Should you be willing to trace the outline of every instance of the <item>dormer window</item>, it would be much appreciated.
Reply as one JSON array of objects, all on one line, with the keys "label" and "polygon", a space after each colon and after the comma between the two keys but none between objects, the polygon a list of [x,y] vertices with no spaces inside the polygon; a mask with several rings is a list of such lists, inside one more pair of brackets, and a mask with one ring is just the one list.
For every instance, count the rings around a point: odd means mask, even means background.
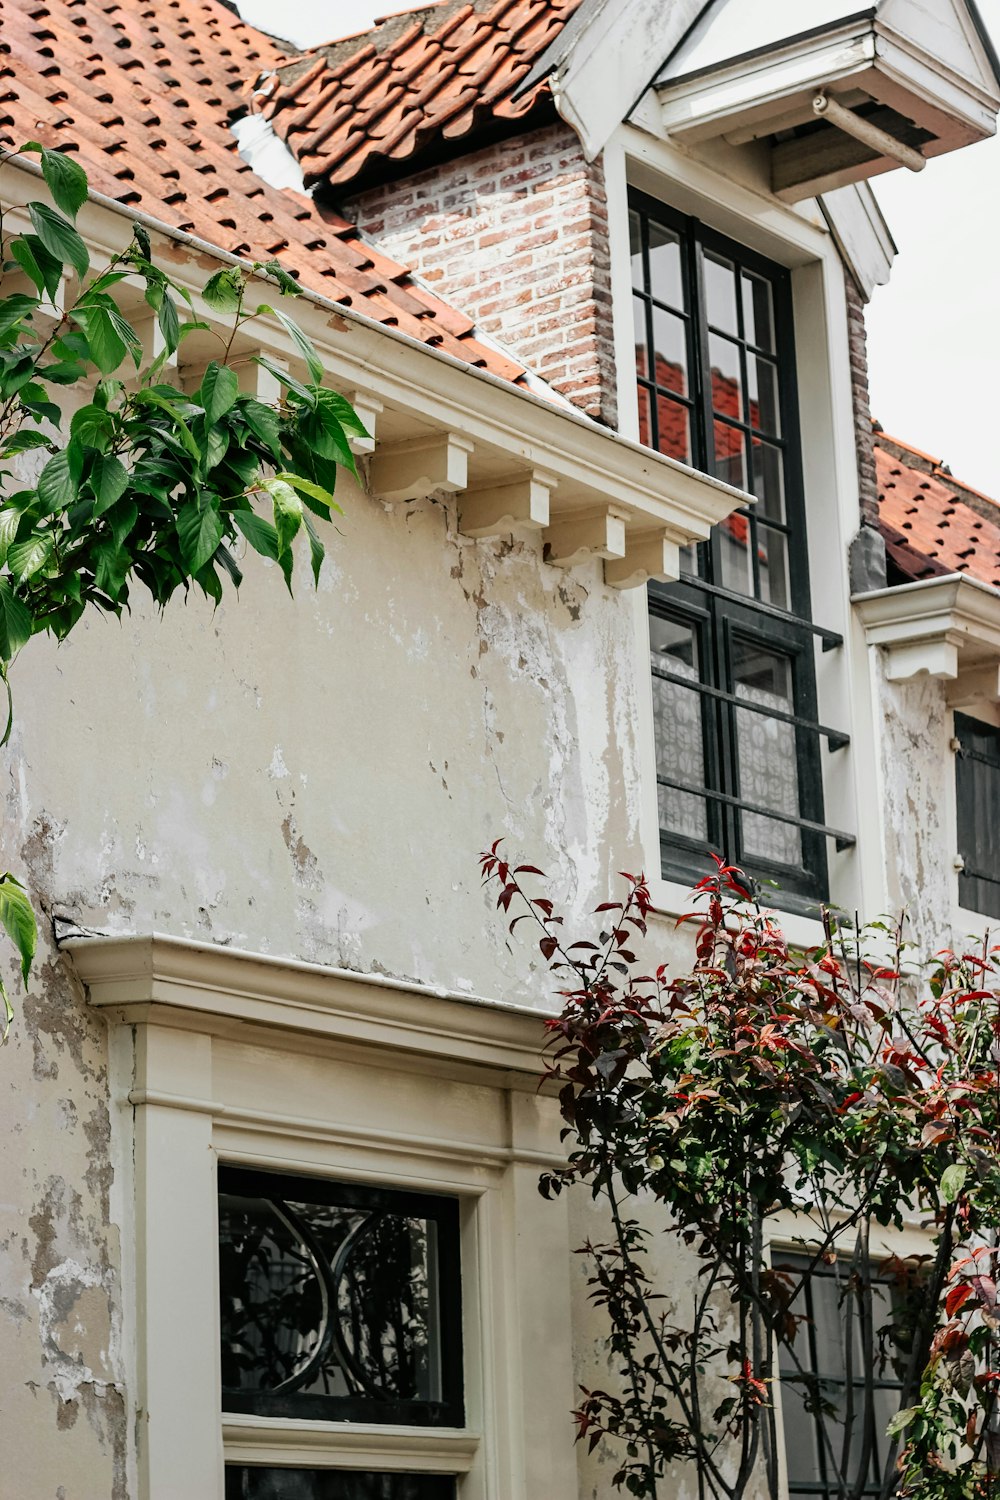
[{"label": "dormer window", "polygon": [[663,877],[687,882],[709,868],[712,853],[734,860],[778,887],[785,904],[807,907],[827,895],[827,861],[815,671],[798,426],[790,279],[786,270],[638,192],[630,198],[633,301],[640,438],[650,445],[752,494],[756,500],[714,528],[710,541],[683,554],[680,583],[650,585],[649,598],[661,859]]}]

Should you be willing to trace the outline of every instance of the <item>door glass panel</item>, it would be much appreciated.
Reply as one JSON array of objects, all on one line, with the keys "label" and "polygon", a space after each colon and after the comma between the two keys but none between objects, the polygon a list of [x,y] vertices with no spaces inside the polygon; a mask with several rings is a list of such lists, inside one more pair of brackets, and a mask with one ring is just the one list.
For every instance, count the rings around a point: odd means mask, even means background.
[{"label": "door glass panel", "polygon": [[746,465],[744,436],[741,430],[717,419],[713,424],[714,455],[714,466],[713,471],[716,477],[742,490],[748,490],[748,478]]},{"label": "door glass panel", "polygon": [[770,435],[780,436],[777,368],[772,362],[748,353],[747,360],[747,376],[749,391],[749,420],[752,426]]},{"label": "door glass panel", "polygon": [[736,511],[716,528],[717,544],[722,586],[749,597],[754,593],[751,552],[753,530],[745,511]]},{"label": "door glass panel", "polygon": [[[699,680],[700,666],[696,631],[688,624],[651,613],[650,626],[654,725],[658,775],[693,786],[706,785],[706,754],[702,695],[674,681],[665,681],[659,672],[666,672],[696,684]],[[660,830],[698,840],[708,839],[708,816],[705,798],[660,785],[658,789]]]},{"label": "door glass panel", "polygon": [[654,363],[653,378],[657,386],[684,396],[689,394],[687,371],[686,338],[686,326],[684,320],[673,314],[654,307],[653,318]]},{"label": "door glass panel", "polygon": [[[797,763],[796,731],[793,726],[759,713],[736,709],[740,797],[746,801],[798,817],[800,805]],[[791,660],[766,648],[737,638],[733,642],[734,690],[737,696],[766,707],[794,713]],[[801,833],[796,827],[756,814],[742,813],[742,843],[744,852],[779,864],[802,865]]]},{"label": "door glass panel", "polygon": [[667,227],[650,220],[648,225],[649,239],[649,267],[650,279],[649,292],[652,297],[682,312],[686,310],[683,286],[680,235]]},{"label": "door glass panel", "polygon": [[757,528],[757,554],[760,588],[759,598],[781,609],[789,609],[787,551],[785,534],[758,523]]},{"label": "door glass panel", "polygon": [[636,371],[638,377],[648,377],[649,371],[646,344],[647,337],[646,320],[646,309],[647,305],[642,298],[633,295],[634,343],[635,347]]},{"label": "door glass panel", "polygon": [[642,250],[641,219],[635,211],[630,211],[629,216],[630,247],[632,275],[632,286],[640,290],[644,289],[645,277]]},{"label": "door glass panel", "polygon": [[455,1480],[452,1476],[382,1473],[227,1465],[225,1473],[225,1500],[456,1500]]},{"label": "door glass panel", "polygon": [[658,438],[656,446],[660,452],[686,463],[692,463],[692,455],[690,435],[690,417],[688,407],[663,395],[657,395],[657,408]]},{"label": "door glass panel", "polygon": [[739,349],[736,344],[713,333],[709,338],[709,351],[712,407],[716,412],[735,421],[741,421],[744,417],[744,407]]},{"label": "door glass panel", "polygon": [[768,280],[744,271],[742,278],[744,333],[746,341],[768,352],[775,352],[772,288]]},{"label": "door glass panel", "polygon": [[783,456],[781,450],[759,439],[754,439],[752,444],[753,458],[753,489],[758,501],[758,512],[764,519],[781,523],[785,522],[785,507],[783,477]]},{"label": "door glass panel", "polygon": [[736,276],[734,267],[730,261],[706,250],[703,254],[703,267],[708,323],[719,331],[738,337],[738,325],[736,295]]}]

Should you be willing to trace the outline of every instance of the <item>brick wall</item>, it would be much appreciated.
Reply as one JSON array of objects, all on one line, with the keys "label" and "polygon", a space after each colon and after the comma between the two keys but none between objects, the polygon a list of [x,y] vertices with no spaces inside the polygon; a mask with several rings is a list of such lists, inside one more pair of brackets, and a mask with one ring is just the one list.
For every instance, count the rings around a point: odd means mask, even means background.
[{"label": "brick wall", "polygon": [[863,299],[852,277],[845,271],[847,302],[849,347],[859,485],[859,500],[862,523],[874,527],[878,526],[878,484],[875,461],[872,421],[869,400],[867,349]]},{"label": "brick wall", "polygon": [[606,196],[600,162],[587,164],[573,131],[559,123],[492,146],[401,181],[368,190],[347,205],[364,235],[415,271],[433,289],[474,318],[483,331],[508,346],[517,358],[590,414],[615,426],[616,408]]}]

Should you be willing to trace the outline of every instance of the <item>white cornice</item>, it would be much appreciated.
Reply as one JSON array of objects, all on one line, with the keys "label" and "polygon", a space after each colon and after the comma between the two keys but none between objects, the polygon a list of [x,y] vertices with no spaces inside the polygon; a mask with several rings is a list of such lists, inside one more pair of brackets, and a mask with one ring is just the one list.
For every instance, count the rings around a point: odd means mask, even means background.
[{"label": "white cornice", "polygon": [[865,628],[868,643],[886,652],[886,677],[892,681],[909,681],[922,675],[954,682],[974,671],[980,683],[992,672],[995,688],[1000,667],[1000,590],[957,573],[852,597],[852,603]]},{"label": "white cornice", "polygon": [[88,1003],[124,1022],[171,1025],[218,1035],[242,1035],[268,1027],[274,1047],[303,1040],[378,1048],[385,1052],[505,1075],[514,1087],[535,1087],[542,1071],[541,1051],[546,1037],[543,1012],[402,981],[154,933],[148,935],[73,937],[60,943],[85,991]]}]

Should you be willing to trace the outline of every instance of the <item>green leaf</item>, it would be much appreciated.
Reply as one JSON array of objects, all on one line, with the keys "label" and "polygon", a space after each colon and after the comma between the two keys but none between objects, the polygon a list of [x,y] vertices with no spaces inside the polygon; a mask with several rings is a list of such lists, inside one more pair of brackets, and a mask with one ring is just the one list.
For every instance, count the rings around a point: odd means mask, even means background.
[{"label": "green leaf", "polygon": [[24,888],[11,873],[7,872],[0,879],[0,921],[13,942],[20,958],[22,979],[27,982],[37,945],[37,928],[31,905]]},{"label": "green leaf", "polygon": [[143,226],[136,222],[133,225],[133,238],[142,256],[149,262],[151,255],[151,245],[148,234]]},{"label": "green leaf", "polygon": [[169,416],[182,445],[190,457],[197,463],[201,463],[202,453],[194,438],[190,428],[176,409],[178,402],[186,403],[187,398],[180,393],[174,392],[169,396],[161,395],[158,390],[146,388],[137,392],[133,398],[134,405],[152,405]]},{"label": "green leaf", "polygon": [[301,495],[306,497],[306,503],[312,511],[327,520],[331,520],[331,509],[343,515],[342,508],[336,503],[328,490],[295,474],[287,472],[280,472],[275,477],[288,483]]},{"label": "green leaf", "polygon": [[243,575],[238,565],[226,546],[220,543],[213,557],[213,561],[222,566],[229,575],[234,585],[238,590],[243,580]]},{"label": "green leaf", "polygon": [[942,1198],[947,1204],[955,1202],[962,1190],[967,1176],[967,1168],[964,1164],[954,1163],[943,1171],[940,1183],[940,1190]]},{"label": "green leaf", "polygon": [[345,431],[360,437],[368,438],[372,435],[367,430],[349,401],[337,392],[324,388],[318,395],[318,402],[321,407],[335,417]]},{"label": "green leaf", "polygon": [[314,584],[318,587],[321,570],[325,555],[325,548],[316,531],[314,523],[308,514],[303,514],[303,520],[309,538],[311,563],[314,580]]},{"label": "green leaf", "polygon": [[314,390],[304,385],[293,377],[283,368],[264,356],[257,356],[253,361],[269,372],[283,386],[290,391],[295,393],[310,410],[316,406],[316,394]]},{"label": "green leaf", "polygon": [[922,1409],[920,1406],[912,1406],[901,1410],[892,1417],[887,1426],[886,1433],[889,1437],[894,1437],[900,1434],[920,1413]]},{"label": "green leaf", "polygon": [[0,659],[4,664],[9,663],[20,649],[25,645],[32,635],[32,617],[25,605],[15,596],[7,579],[0,576]]},{"label": "green leaf", "polygon": [[196,400],[204,408],[209,425],[214,426],[216,422],[232,408],[239,393],[239,382],[235,372],[215,361],[211,361],[207,367]]},{"label": "green leaf", "polygon": [[31,577],[47,564],[54,550],[54,538],[51,532],[33,534],[25,540],[10,547],[7,556],[7,565],[12,575],[17,581],[22,582]]},{"label": "green leaf", "polygon": [[89,477],[89,482],[95,496],[94,517],[97,518],[123,495],[128,485],[128,473],[119,459],[113,455],[99,455],[93,462]]},{"label": "green leaf", "polygon": [[211,559],[223,536],[223,523],[218,511],[210,501],[201,496],[197,501],[187,503],[177,512],[176,525],[182,560],[191,573],[197,573]]},{"label": "green leaf", "polygon": [[202,298],[208,306],[221,313],[230,313],[238,311],[241,304],[244,285],[244,277],[237,267],[228,267],[213,274],[206,283],[202,291]]},{"label": "green leaf", "polygon": [[173,353],[178,347],[180,340],[180,326],[176,306],[169,294],[164,292],[158,311],[158,324],[168,353]]},{"label": "green leaf", "polygon": [[22,293],[18,293],[5,298],[0,303],[0,336],[4,335],[39,307],[39,299]]},{"label": "green leaf", "polygon": [[85,445],[99,448],[115,434],[115,420],[105,408],[92,403],[78,409],[72,417],[70,427],[71,435]]},{"label": "green leaf", "polygon": [[276,459],[279,455],[281,433],[280,420],[276,411],[271,407],[250,397],[240,404],[239,412],[254,435]]},{"label": "green leaf", "polygon": [[10,253],[41,294],[45,294],[51,302],[55,302],[62,276],[62,263],[58,258],[51,255],[37,236],[29,235],[19,237],[10,243]]},{"label": "green leaf", "polygon": [[77,498],[82,469],[82,454],[78,444],[72,442],[53,456],[41,471],[37,484],[37,490],[46,512],[50,514],[73,503]]},{"label": "green leaf", "polygon": [[251,511],[238,511],[233,513],[232,519],[251,547],[260,554],[273,560],[278,559],[278,535],[274,525]]},{"label": "green leaf", "polygon": [[86,335],[92,359],[103,374],[109,374],[119,367],[126,357],[128,350],[126,343],[118,331],[107,307],[98,304],[78,306],[70,311],[71,318],[80,325]]},{"label": "green leaf", "polygon": [[84,242],[78,233],[63,215],[43,204],[33,202],[28,204],[29,216],[36,233],[45,248],[61,265],[70,263],[81,279],[85,276],[90,266],[89,256]]},{"label": "green leaf", "polygon": [[9,457],[30,449],[35,449],[43,447],[51,447],[53,440],[42,433],[28,429],[22,429],[3,442],[2,447],[2,453],[4,457]]},{"label": "green leaf", "polygon": [[88,196],[88,181],[85,171],[74,158],[64,153],[47,149],[37,142],[30,142],[21,148],[22,152],[40,152],[43,177],[58,207],[73,220]]},{"label": "green leaf", "polygon": [[0,512],[0,567],[4,563],[9,547],[13,542],[21,525],[24,513],[15,506],[5,506]]},{"label": "green leaf", "polygon": [[285,270],[277,260],[272,259],[265,263],[259,263],[254,267],[265,272],[276,280],[282,292],[287,295],[294,296],[301,295],[302,289],[292,276]]},{"label": "green leaf", "polygon": [[312,380],[317,383],[323,379],[324,367],[312,343],[293,320],[286,315],[263,303],[257,310],[258,315],[273,315],[286,331],[307,365]]},{"label": "green leaf", "polygon": [[302,502],[291,486],[281,479],[270,478],[263,481],[262,487],[270,494],[273,502],[274,522],[278,538],[279,556],[289,548],[302,524],[303,514]]}]

